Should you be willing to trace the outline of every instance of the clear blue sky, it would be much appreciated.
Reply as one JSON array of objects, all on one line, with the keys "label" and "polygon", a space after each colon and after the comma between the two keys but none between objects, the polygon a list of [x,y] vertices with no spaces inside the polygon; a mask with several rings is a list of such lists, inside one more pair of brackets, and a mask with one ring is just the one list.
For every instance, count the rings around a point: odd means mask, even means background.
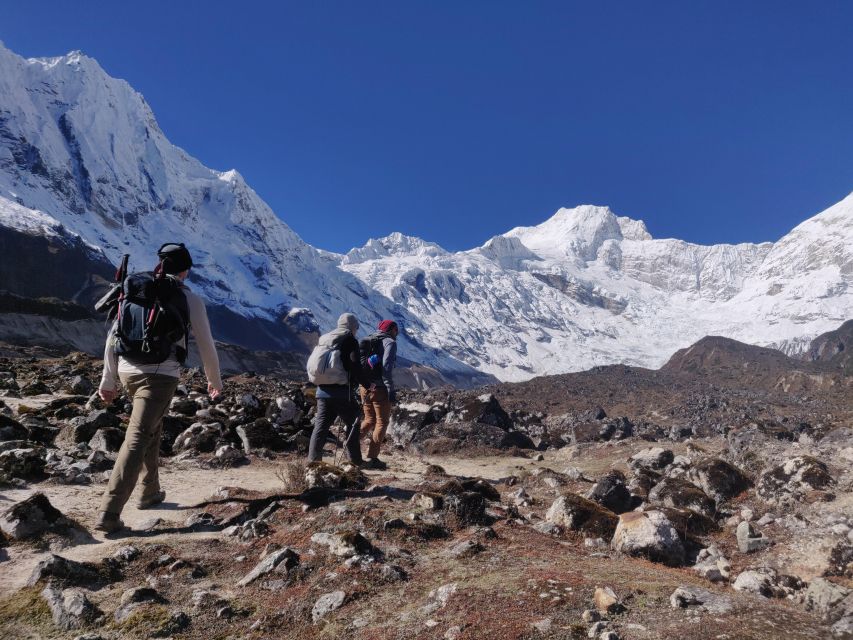
[{"label": "clear blue sky", "polygon": [[309,243],[338,252],[396,230],[437,242],[449,249],[468,249],[514,226],[540,223],[561,206],[608,204],[619,214],[644,219],[653,235],[707,243],[775,240],[804,219],[853,192],[853,3],[788,1],[556,2],[479,1],[167,2],[0,2],[0,40],[24,56],[58,55],[77,48],[96,58],[111,75],[126,79],[147,97],[169,139],[215,169],[236,168],[281,217]]}]

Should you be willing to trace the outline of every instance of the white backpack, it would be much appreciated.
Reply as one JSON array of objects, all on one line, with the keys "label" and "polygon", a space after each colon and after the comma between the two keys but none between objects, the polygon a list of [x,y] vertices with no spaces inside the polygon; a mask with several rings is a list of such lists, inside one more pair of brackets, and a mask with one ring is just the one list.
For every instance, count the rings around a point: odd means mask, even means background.
[{"label": "white backpack", "polygon": [[307,362],[307,372],[310,382],[316,385],[345,385],[349,383],[348,373],[344,368],[339,348],[335,343],[338,336],[327,334],[320,338],[319,342],[312,352]]}]

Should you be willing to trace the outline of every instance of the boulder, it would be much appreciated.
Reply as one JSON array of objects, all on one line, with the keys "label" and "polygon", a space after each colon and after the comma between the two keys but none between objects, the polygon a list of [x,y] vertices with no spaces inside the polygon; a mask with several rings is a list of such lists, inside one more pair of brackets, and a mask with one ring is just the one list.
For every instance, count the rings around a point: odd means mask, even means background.
[{"label": "boulder", "polygon": [[749,488],[752,484],[748,477],[738,468],[719,458],[708,458],[699,462],[688,471],[688,476],[690,480],[718,503],[724,502],[736,496]]},{"label": "boulder", "polygon": [[87,415],[72,418],[59,434],[58,439],[66,443],[71,444],[86,443],[91,440],[97,430],[110,427],[116,428],[120,426],[121,422],[117,415],[105,409],[94,411]]},{"label": "boulder", "polygon": [[194,416],[201,407],[195,400],[189,398],[176,396],[170,403],[170,410],[175,413],[186,416]]},{"label": "boulder", "polygon": [[823,490],[835,482],[825,463],[811,456],[798,456],[787,460],[782,464],[762,474],[757,484],[758,495],[768,500],[772,500],[787,496],[797,499],[802,499],[807,492],[814,490]]},{"label": "boulder", "polygon": [[569,529],[581,531],[608,539],[612,537],[617,528],[618,516],[595,502],[574,494],[566,494],[556,499],[547,512],[545,519],[550,522]]},{"label": "boulder", "polygon": [[716,502],[706,495],[701,489],[682,478],[665,477],[649,491],[648,499],[651,503],[679,509],[687,509],[712,518],[716,511]]},{"label": "boulder", "polygon": [[633,499],[631,494],[626,485],[626,479],[623,473],[617,470],[613,470],[602,476],[590,490],[587,496],[589,499],[601,505],[607,509],[617,514],[631,510]]},{"label": "boulder", "polygon": [[100,451],[108,453],[113,453],[119,451],[124,440],[125,434],[124,430],[113,427],[105,427],[97,430],[91,439],[88,444],[89,448],[95,451]]},{"label": "boulder", "polygon": [[526,435],[518,431],[509,431],[495,425],[472,422],[449,422],[443,421],[425,426],[413,435],[411,445],[415,451],[424,455],[439,455],[464,450],[478,452],[476,451],[503,450],[512,448],[527,449],[535,449],[534,442]]},{"label": "boulder", "polygon": [[26,427],[16,420],[6,415],[0,414],[0,442],[15,440],[27,440],[29,437],[29,433]]},{"label": "boulder", "polygon": [[102,611],[89,600],[85,593],[77,589],[66,589],[62,591],[52,585],[48,585],[40,594],[49,607],[55,625],[60,629],[66,631],[83,627],[92,623],[103,615]]},{"label": "boulder", "polygon": [[442,421],[448,411],[448,407],[443,404],[436,404],[430,405],[419,402],[403,402],[394,406],[392,410],[389,429],[390,436],[396,446],[408,446],[416,433],[425,427]]},{"label": "boulder", "polygon": [[696,562],[693,566],[693,570],[703,577],[712,582],[724,582],[728,580],[731,574],[731,566],[729,562],[722,553],[714,544],[699,551]]},{"label": "boulder", "polygon": [[636,471],[644,470],[649,471],[660,471],[664,469],[674,461],[674,455],[671,450],[658,447],[653,447],[642,450],[636,453],[629,458],[628,462],[631,468]]},{"label": "boulder", "polygon": [[10,538],[17,540],[38,536],[51,530],[56,526],[62,524],[65,520],[62,513],[53,507],[46,496],[41,493],[36,493],[30,497],[15,504],[0,515],[0,530]]},{"label": "boulder", "polygon": [[26,446],[29,444],[18,440],[5,443],[11,447],[0,451],[0,483],[7,482],[15,478],[22,479],[36,479],[44,476],[46,450],[40,446]]},{"label": "boulder", "polygon": [[454,493],[443,496],[442,508],[451,525],[461,528],[474,525],[486,524],[490,521],[486,513],[486,500],[482,493],[477,491],[465,491],[460,493]]},{"label": "boulder", "polygon": [[245,586],[266,575],[274,571],[280,574],[286,574],[299,563],[299,556],[291,548],[284,548],[273,552],[265,557],[247,574],[237,582],[237,586]]},{"label": "boulder", "polygon": [[275,429],[270,421],[264,418],[258,418],[254,422],[236,427],[236,431],[242,443],[244,451],[248,453],[261,449],[267,449],[275,451],[283,451],[288,448],[288,444],[284,436]]},{"label": "boulder", "polygon": [[195,423],[176,437],[173,446],[175,453],[189,451],[197,453],[206,453],[213,452],[216,448],[222,435],[222,426],[218,423],[207,424],[199,423]]},{"label": "boulder", "polygon": [[630,556],[642,557],[671,566],[679,566],[685,563],[685,550],[683,544],[671,522],[662,511],[649,511],[645,512],[631,512],[620,515],[611,545],[615,550]]},{"label": "boulder", "polygon": [[90,396],[95,390],[95,386],[88,378],[82,375],[76,375],[70,380],[66,386],[67,390],[76,395]]},{"label": "boulder", "polygon": [[346,599],[346,594],[342,591],[334,591],[323,595],[315,602],[311,612],[312,620],[315,624],[332,612],[336,610],[342,606]]}]

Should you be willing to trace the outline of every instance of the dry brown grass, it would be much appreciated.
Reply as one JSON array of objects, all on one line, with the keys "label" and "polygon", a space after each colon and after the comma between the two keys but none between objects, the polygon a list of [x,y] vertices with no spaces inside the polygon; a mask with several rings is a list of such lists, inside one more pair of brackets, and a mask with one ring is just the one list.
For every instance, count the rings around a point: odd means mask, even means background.
[{"label": "dry brown grass", "polygon": [[289,460],[280,465],[275,474],[277,478],[281,481],[284,491],[288,493],[301,493],[307,489],[307,485],[305,480],[306,464],[304,460],[298,459],[294,460]]}]

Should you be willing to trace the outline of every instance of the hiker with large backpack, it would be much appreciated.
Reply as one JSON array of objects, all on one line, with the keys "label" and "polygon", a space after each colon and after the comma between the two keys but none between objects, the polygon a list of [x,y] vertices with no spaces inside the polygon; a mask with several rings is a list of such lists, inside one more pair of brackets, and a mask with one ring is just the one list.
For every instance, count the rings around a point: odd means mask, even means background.
[{"label": "hiker with large backpack", "polygon": [[345,424],[345,442],[347,454],[351,463],[360,466],[362,462],[359,440],[360,413],[355,394],[362,375],[358,342],[355,337],[359,326],[356,316],[350,313],[344,313],[339,317],[336,329],[322,336],[308,360],[307,370],[310,381],[317,385],[316,395],[317,405],[312,434],[310,440],[308,457],[309,463],[322,460],[323,447],[328,437],[331,424],[339,415]]},{"label": "hiker with large backpack", "polygon": [[396,361],[398,326],[393,320],[383,320],[379,323],[377,332],[362,340],[360,346],[364,383],[361,392],[364,415],[361,428],[361,436],[369,436],[368,458],[367,467],[377,469],[387,469],[386,463],[379,459],[380,448],[384,440],[390,419],[391,407],[396,401],[396,393],[393,380],[393,371]]},{"label": "hiker with large backpack", "polygon": [[189,252],[183,244],[166,243],[158,251],[159,262],[154,271],[117,276],[121,286],[109,309],[115,320],[107,338],[104,355],[104,367],[98,395],[108,404],[118,396],[117,385],[119,379],[132,400],[132,410],[125,436],[101,502],[99,519],[95,529],[111,533],[124,527],[120,515],[142,473],[142,489],[138,504],[140,510],[164,502],[165,493],[160,486],[158,468],[162,421],[176,390],[188,349],[188,330],[192,328],[207,378],[209,395],[214,400],[222,390],[219,362],[204,303],[184,282],[193,263]]}]

